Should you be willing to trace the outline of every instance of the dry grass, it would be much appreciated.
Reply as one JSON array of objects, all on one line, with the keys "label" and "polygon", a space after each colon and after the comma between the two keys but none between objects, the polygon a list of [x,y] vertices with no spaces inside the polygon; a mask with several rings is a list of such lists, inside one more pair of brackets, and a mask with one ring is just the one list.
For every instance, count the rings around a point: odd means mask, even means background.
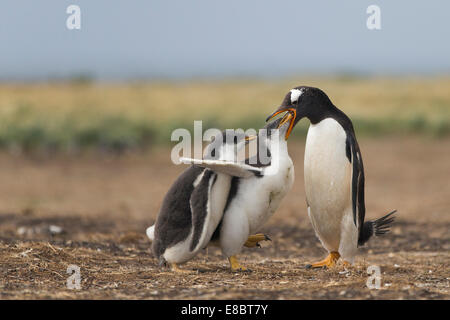
[{"label": "dry grass", "polygon": [[[103,147],[117,149],[147,147],[159,142],[167,144],[173,129],[181,127],[191,129],[195,120],[205,120],[205,127],[234,128],[259,128],[264,124],[264,120],[281,101],[290,88],[302,84],[320,87],[329,94],[334,103],[352,118],[359,133],[369,132],[373,134],[384,133],[415,132],[445,135],[450,132],[450,78],[362,78],[343,77],[339,78],[303,78],[268,82],[244,80],[169,83],[153,82],[115,84],[99,83],[64,83],[0,84],[0,147],[26,150],[35,148],[56,149],[68,149],[88,147]],[[303,122],[295,132],[304,132],[307,122]]]},{"label": "dry grass", "polygon": [[[226,262],[218,249],[212,247],[186,264],[184,268],[199,271],[191,275],[176,275],[158,268],[149,251],[150,246],[143,230],[154,221],[165,192],[183,168],[172,165],[169,160],[169,149],[161,148],[155,153],[117,157],[104,156],[75,158],[61,156],[48,159],[18,157],[4,154],[0,156],[0,180],[9,182],[0,185],[0,298],[9,299],[76,298],[99,299],[103,298],[190,299],[432,299],[450,299],[449,265],[450,261],[450,214],[449,183],[450,140],[396,137],[387,139],[364,138],[359,140],[365,162],[367,180],[366,199],[368,218],[376,218],[391,209],[398,209],[398,219],[389,236],[371,240],[367,246],[361,249],[355,266],[347,270],[340,266],[335,270],[303,270],[305,264],[323,257],[324,252],[314,234],[307,217],[304,196],[302,163],[304,143],[290,142],[290,153],[296,166],[296,180],[293,188],[276,213],[262,231],[269,233],[274,241],[259,249],[245,249],[241,257],[242,262],[255,271],[249,274],[230,273]],[[76,291],[66,289],[66,269],[71,263],[81,267],[82,290]],[[382,290],[369,290],[365,285],[368,265],[380,265],[382,273]],[[61,226],[66,232],[55,236],[47,231],[50,225]]]},{"label": "dry grass", "polygon": [[450,111],[450,78],[343,78],[303,78],[272,82],[236,80],[226,81],[167,83],[95,84],[51,83],[16,85],[0,84],[0,103],[2,115],[8,114],[19,106],[27,105],[34,110],[52,117],[80,112],[106,114],[125,114],[130,117],[143,117],[150,121],[164,122],[175,119],[200,119],[219,116],[232,122],[237,115],[245,117],[265,116],[271,112],[281,101],[288,90],[296,85],[307,85],[320,87],[329,95],[335,104],[348,114],[357,117],[376,117],[385,118],[393,116],[406,118],[413,114],[421,113],[433,117],[441,113]]},{"label": "dry grass", "polygon": [[[334,270],[309,271],[302,268],[305,263],[321,258],[324,254],[307,218],[304,194],[302,165],[304,140],[290,140],[290,153],[296,166],[296,181],[292,190],[263,231],[271,235],[273,243],[259,250],[244,249],[241,261],[255,271],[249,274],[231,274],[218,248],[211,248],[188,263],[185,268],[199,271],[191,276],[179,276],[158,268],[149,251],[150,245],[143,232],[155,219],[163,196],[183,168],[172,165],[168,146],[156,146],[151,151],[115,156],[111,153],[86,153],[73,157],[64,154],[40,153],[23,156],[20,152],[0,153],[0,233],[0,298],[9,299],[75,298],[222,299],[356,298],[361,299],[450,299],[449,265],[450,261],[450,212],[449,185],[450,141],[448,137],[433,139],[426,137],[398,135],[401,131],[448,133],[450,126],[450,78],[410,79],[366,79],[343,77],[337,78],[295,79],[271,82],[241,80],[212,82],[100,84],[94,83],[0,84],[0,145],[14,151],[35,147],[106,146],[126,147],[151,145],[158,139],[167,144],[172,128],[191,127],[194,120],[201,119],[220,127],[259,127],[290,87],[302,84],[317,86],[325,90],[338,107],[342,108],[355,122],[366,170],[366,202],[368,218],[376,218],[391,209],[398,209],[398,221],[386,237],[372,240],[360,253],[356,265],[347,271],[341,266]],[[72,263],[81,267],[82,290],[74,291],[66,289],[66,267]],[[382,271],[382,290],[370,290],[365,286],[367,265],[378,264]],[[390,132],[389,138],[361,137],[364,130],[374,133]],[[62,226],[64,233],[55,235],[48,231],[51,225]]]}]

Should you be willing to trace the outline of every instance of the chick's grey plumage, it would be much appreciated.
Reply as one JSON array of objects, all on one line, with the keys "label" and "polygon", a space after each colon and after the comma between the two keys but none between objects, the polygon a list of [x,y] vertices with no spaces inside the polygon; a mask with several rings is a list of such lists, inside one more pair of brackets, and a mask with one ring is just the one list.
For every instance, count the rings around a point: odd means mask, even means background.
[{"label": "chick's grey plumage", "polygon": [[[248,269],[238,264],[235,254],[239,253],[243,245],[251,247],[258,245],[259,241],[267,240],[268,236],[261,234],[250,236],[249,232],[258,228],[275,210],[286,192],[290,189],[293,179],[293,173],[292,162],[288,155],[284,137],[281,158],[287,158],[282,163],[283,168],[287,171],[286,182],[276,178],[264,176],[263,169],[272,166],[272,157],[268,143],[272,137],[272,129],[278,128],[280,118],[267,124],[257,136],[258,147],[265,146],[268,152],[266,162],[262,162],[260,158],[263,152],[257,152],[255,158],[248,158],[243,162],[235,162],[223,159],[229,157],[230,150],[226,148],[228,143],[234,147],[238,145],[242,147],[246,142],[244,134],[231,139],[226,132],[222,133],[221,139],[216,139],[207,147],[204,158],[199,160],[182,158],[182,162],[195,164],[184,171],[171,187],[164,199],[156,224],[147,230],[147,234],[153,242],[152,251],[162,264],[168,262],[172,265],[185,262],[197,254],[199,250],[207,246],[212,237],[220,240],[220,245],[225,255],[229,258],[232,270],[237,271],[244,271]],[[246,208],[253,201],[264,209],[255,212],[255,208]],[[214,186],[219,183],[223,186],[216,191]],[[222,199],[222,205],[217,207],[218,198]],[[230,211],[230,206],[233,207],[224,220],[224,213]],[[273,194],[278,194],[270,202]],[[246,212],[250,212],[250,217],[246,216]],[[236,149],[230,152],[235,155]],[[278,161],[278,150],[275,150]],[[246,228],[247,221],[251,222]]]},{"label": "chick's grey plumage", "polygon": [[[191,166],[185,170],[176,180],[167,193],[163,201],[155,226],[154,240],[152,244],[152,249],[153,253],[157,258],[161,259],[161,263],[165,262],[162,256],[166,249],[188,238],[192,227],[194,231],[192,241],[189,246],[193,250],[198,243],[199,235],[201,229],[204,223],[204,218],[206,214],[207,191],[209,179],[214,179],[216,175],[212,171],[202,168]],[[194,183],[203,171],[206,171],[198,185],[194,188]],[[190,203],[194,204],[192,209]]]},{"label": "chick's grey plumage", "polygon": [[[152,242],[152,253],[159,259],[160,265],[171,264],[175,271],[179,271],[177,264],[184,263],[193,257],[208,244],[222,217],[231,185],[232,176],[223,172],[199,166],[193,165],[188,168],[177,178],[165,196],[155,224],[147,229],[147,234]],[[205,153],[205,161],[214,162],[215,158],[227,158],[229,152],[234,153],[234,147],[239,142],[226,136],[230,133],[225,131],[215,137],[212,143],[207,146]],[[253,175],[259,172],[257,168],[250,167],[242,169],[238,166],[231,171]]]},{"label": "chick's grey plumage", "polygon": [[[221,219],[231,183],[231,176],[215,172],[209,169],[196,166],[190,166],[177,178],[165,196],[155,224],[147,229],[147,234],[152,241],[152,252],[162,265],[168,263],[172,265],[175,270],[179,270],[176,265],[189,260],[205,247]],[[217,153],[223,152],[220,148],[216,148]]]}]

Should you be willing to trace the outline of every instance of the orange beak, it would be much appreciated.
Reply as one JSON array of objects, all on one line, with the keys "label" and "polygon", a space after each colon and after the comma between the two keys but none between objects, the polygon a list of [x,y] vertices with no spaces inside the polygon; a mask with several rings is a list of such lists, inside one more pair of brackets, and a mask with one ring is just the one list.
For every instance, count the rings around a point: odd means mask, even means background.
[{"label": "orange beak", "polygon": [[296,118],[296,109],[294,108],[284,108],[276,111],[266,119],[267,122],[279,114],[285,112],[287,112],[283,117],[280,123],[277,128],[279,128],[287,122],[290,121],[290,123],[285,135],[285,139],[286,141],[289,137],[292,131],[294,125],[294,121]]}]

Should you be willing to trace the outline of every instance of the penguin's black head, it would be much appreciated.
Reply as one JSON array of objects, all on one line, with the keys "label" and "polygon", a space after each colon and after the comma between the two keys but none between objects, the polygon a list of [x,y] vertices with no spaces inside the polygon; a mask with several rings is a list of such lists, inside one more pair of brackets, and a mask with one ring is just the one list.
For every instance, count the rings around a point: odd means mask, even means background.
[{"label": "penguin's black head", "polygon": [[304,86],[300,86],[294,88],[287,93],[282,103],[275,112],[270,115],[265,121],[268,121],[280,113],[287,112],[280,122],[280,126],[290,120],[290,124],[288,129],[286,132],[285,139],[287,140],[293,128],[302,118],[307,117],[312,123],[316,123],[322,120],[330,110],[334,107],[327,95],[321,90],[317,88]]}]

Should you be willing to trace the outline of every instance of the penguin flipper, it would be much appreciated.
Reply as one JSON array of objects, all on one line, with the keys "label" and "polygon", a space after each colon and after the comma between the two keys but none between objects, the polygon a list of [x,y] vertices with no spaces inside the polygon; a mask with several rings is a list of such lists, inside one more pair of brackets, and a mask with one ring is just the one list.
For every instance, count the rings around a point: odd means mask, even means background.
[{"label": "penguin flipper", "polygon": [[210,169],[218,173],[222,173],[227,174],[231,176],[242,178],[249,178],[261,174],[263,169],[256,167],[243,163],[221,160],[196,159],[188,158],[180,158],[180,161],[185,164],[190,164]]},{"label": "penguin flipper", "polygon": [[364,191],[365,185],[364,168],[361,154],[360,149],[353,131],[346,134],[347,136],[346,144],[347,150],[346,149],[347,155],[350,161],[352,170],[351,183],[352,203],[353,217],[355,225],[358,229],[359,237],[363,236],[362,235],[365,216],[365,206]]},{"label": "penguin flipper", "polygon": [[[213,197],[213,186],[223,183],[215,172],[207,169],[203,169],[204,171],[200,179],[196,185],[191,195],[189,202],[190,202],[192,225],[192,238],[189,249],[192,252],[197,252],[208,244],[223,215],[223,208],[222,210],[217,207],[214,208],[214,204],[210,201]],[[225,200],[228,195],[228,189],[226,194],[220,191]],[[223,190],[219,185],[219,190]],[[226,185],[222,185],[223,188]]]}]

